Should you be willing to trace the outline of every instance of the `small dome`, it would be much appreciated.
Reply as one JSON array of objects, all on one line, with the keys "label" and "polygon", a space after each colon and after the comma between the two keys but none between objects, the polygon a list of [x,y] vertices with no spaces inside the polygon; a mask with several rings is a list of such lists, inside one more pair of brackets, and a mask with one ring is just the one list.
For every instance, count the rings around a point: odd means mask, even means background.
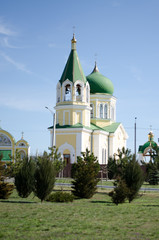
[{"label": "small dome", "polygon": [[102,75],[99,71],[97,67],[96,62],[95,65],[94,69],[92,73],[86,77],[86,78],[90,85],[90,93],[94,94],[95,93],[104,93],[112,95],[114,91],[114,88],[112,83],[111,80]]},{"label": "small dome", "polygon": [[139,148],[139,152],[145,153],[144,152],[147,147],[148,148],[158,148],[158,146],[156,142],[154,142],[154,135],[152,131],[150,131],[150,133],[148,135],[148,140],[144,145],[140,145]]},{"label": "small dome", "polygon": [[140,152],[144,153],[145,149],[151,147],[149,148],[154,148],[158,147],[156,142],[152,141],[151,142],[149,141],[144,144],[145,145],[139,146],[139,152]]}]

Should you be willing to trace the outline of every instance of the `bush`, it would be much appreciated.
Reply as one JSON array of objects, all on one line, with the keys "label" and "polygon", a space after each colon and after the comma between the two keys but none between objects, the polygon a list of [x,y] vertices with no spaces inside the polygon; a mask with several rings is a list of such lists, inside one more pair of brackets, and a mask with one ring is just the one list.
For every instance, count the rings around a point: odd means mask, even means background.
[{"label": "bush", "polygon": [[[6,183],[7,175],[7,170],[5,162],[3,162],[0,160],[0,199],[8,199],[12,192],[13,192],[14,186],[14,185],[7,182]],[[1,155],[0,159],[3,157]]]},{"label": "bush", "polygon": [[118,178],[114,183],[114,188],[115,186],[114,190],[109,193],[109,195],[112,199],[112,202],[116,204],[117,206],[120,203],[124,203],[127,197],[129,190],[126,185],[126,184],[123,179]]},{"label": "bush", "polygon": [[136,198],[143,182],[144,178],[143,172],[138,162],[136,161],[135,156],[132,156],[127,162],[127,163],[124,167],[122,172],[121,173],[120,178],[115,181],[115,189],[108,195],[112,197],[112,201],[117,204],[122,203],[126,200],[126,197],[129,201],[129,203],[134,199]]},{"label": "bush", "polygon": [[82,157],[77,157],[77,163],[72,164],[72,168],[71,173],[74,180],[72,182],[73,186],[71,187],[73,188],[72,193],[76,196],[80,198],[91,198],[94,194],[97,188],[96,186],[99,180],[97,177],[100,167],[98,161],[97,163],[97,158],[86,149],[86,153],[82,153]]},{"label": "bush", "polygon": [[12,193],[14,189],[14,185],[9,183],[3,182],[0,181],[0,199],[8,199],[9,197]]},{"label": "bush", "polygon": [[47,197],[46,201],[53,202],[73,202],[74,198],[74,196],[72,194],[61,191],[56,191],[58,192],[52,193]]},{"label": "bush", "polygon": [[129,203],[134,199],[136,198],[141,187],[143,183],[144,179],[144,175],[142,170],[138,162],[136,160],[134,155],[127,165],[125,169],[124,174],[122,178],[125,182],[127,187],[128,187],[129,191],[127,197],[129,201]]},{"label": "bush", "polygon": [[41,201],[41,202],[46,199],[53,189],[55,181],[56,171],[52,161],[48,158],[48,155],[44,153],[44,155],[43,156],[38,158],[35,173],[35,178],[34,193]]},{"label": "bush", "polygon": [[23,161],[23,162],[17,170],[15,174],[15,184],[17,192],[20,197],[25,198],[29,196],[33,190],[34,184],[34,178],[35,168],[35,164],[32,160],[28,160],[28,158],[25,158]]},{"label": "bush", "polygon": [[159,181],[159,171],[156,169],[152,169],[154,170],[150,170],[149,175],[148,181],[150,185],[158,185]]}]

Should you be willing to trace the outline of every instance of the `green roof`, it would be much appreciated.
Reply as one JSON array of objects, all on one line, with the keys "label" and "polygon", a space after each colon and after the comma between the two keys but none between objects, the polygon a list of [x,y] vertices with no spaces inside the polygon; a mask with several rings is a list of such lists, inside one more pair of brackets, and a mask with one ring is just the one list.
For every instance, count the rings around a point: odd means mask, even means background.
[{"label": "green roof", "polygon": [[[83,128],[84,126],[82,124],[78,123],[74,125],[65,125],[61,126],[58,124],[56,124],[56,127],[57,129],[62,128]],[[53,127],[48,128],[50,129]]]},{"label": "green roof", "polygon": [[154,148],[158,146],[156,142],[152,141],[147,141],[144,145],[140,145],[139,147],[139,151],[140,153],[144,153],[145,149],[149,147],[150,147]]},{"label": "green roof", "polygon": [[86,78],[90,85],[90,91],[92,94],[99,93],[103,93],[110,94],[112,95],[114,91],[114,88],[112,83],[111,80],[101,74],[98,69],[96,65],[96,64],[95,62],[95,67],[92,73],[86,77]]},{"label": "green roof", "polygon": [[[56,129],[60,129],[73,128],[84,128],[95,131],[96,130],[107,131],[105,132],[113,133],[115,132],[120,124],[121,123],[113,123],[110,125],[103,128],[100,127],[96,125],[91,123],[90,126],[90,127],[85,126],[80,123],[78,123],[74,125],[65,125],[61,126],[58,124],[56,124]],[[51,129],[54,127],[52,126],[47,129]]]},{"label": "green roof", "polygon": [[117,122],[113,123],[112,124],[107,126],[103,128],[104,130],[110,133],[114,133],[117,129],[121,123]]},{"label": "green roof", "polygon": [[75,82],[78,80],[80,80],[85,83],[87,81],[82,68],[79,60],[75,45],[76,44],[76,41],[73,41],[76,39],[72,39],[72,42],[74,45],[72,48],[68,59],[63,72],[60,80],[61,85],[65,80],[69,79],[70,81],[74,83]]},{"label": "green roof", "polygon": [[102,131],[104,130],[100,127],[92,123],[91,122],[90,127],[93,131],[96,130],[102,130]]}]

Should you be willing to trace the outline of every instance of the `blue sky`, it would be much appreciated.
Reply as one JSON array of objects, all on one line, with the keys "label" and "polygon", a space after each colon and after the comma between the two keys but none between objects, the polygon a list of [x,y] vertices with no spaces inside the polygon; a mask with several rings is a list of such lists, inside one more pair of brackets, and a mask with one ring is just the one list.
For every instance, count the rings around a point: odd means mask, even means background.
[{"label": "blue sky", "polygon": [[47,106],[52,110],[55,105],[56,85],[62,74],[65,64],[70,52],[73,32],[73,26],[75,26],[75,34],[77,41],[77,50],[79,58],[85,74],[88,75],[93,69],[95,59],[101,73],[111,79],[114,85],[114,96],[117,97],[117,121],[122,122],[129,136],[127,143],[127,147],[134,151],[134,125],[135,117],[137,117],[137,147],[147,141],[147,135],[151,127],[154,133],[156,142],[158,142],[159,134],[159,112],[157,106],[158,102],[159,76],[159,0],[101,0],[97,1],[93,0],[57,0],[29,0],[25,1],[19,0],[0,0],[0,87],[1,91],[0,98],[0,113],[1,127],[12,134],[17,142],[21,137],[21,132],[24,131],[24,138],[29,142],[31,149],[31,154],[35,154],[37,149],[41,153],[49,148],[50,142],[50,135],[47,129],[52,123],[52,114],[44,108]]}]

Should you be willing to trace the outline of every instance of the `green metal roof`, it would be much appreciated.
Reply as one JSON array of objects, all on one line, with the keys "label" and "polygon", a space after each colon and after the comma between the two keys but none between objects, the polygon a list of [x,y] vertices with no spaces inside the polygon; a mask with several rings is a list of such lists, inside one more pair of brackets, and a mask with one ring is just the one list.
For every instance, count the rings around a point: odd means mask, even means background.
[{"label": "green metal roof", "polygon": [[[82,124],[78,123],[74,125],[64,125],[62,126],[58,124],[56,124],[56,129],[63,128],[83,128],[84,126]],[[47,129],[52,129],[53,127],[52,126]]]},{"label": "green metal roof", "polygon": [[104,130],[100,127],[92,123],[91,122],[90,127],[93,131],[98,130],[102,130],[102,131]]},{"label": "green metal roof", "polygon": [[153,147],[151,148],[157,147],[157,143],[153,141],[147,141],[144,145],[140,145],[139,147],[139,151],[140,153],[144,153],[145,149],[149,147]]},{"label": "green metal roof", "polygon": [[117,129],[121,123],[117,122],[113,123],[112,124],[107,126],[103,128],[104,130],[110,133],[114,133]]},{"label": "green metal roof", "polygon": [[[61,126],[58,124],[56,124],[56,129],[60,129],[73,128],[84,128],[95,131],[95,130],[99,130],[111,133],[114,133],[117,129],[119,127],[120,123],[113,123],[110,125],[102,128],[96,125],[91,123],[90,126],[90,127],[85,126],[80,123],[78,123],[74,125],[65,125]],[[51,129],[54,127],[52,126],[47,129]]]},{"label": "green metal roof", "polygon": [[[79,60],[75,45],[72,48],[68,59],[63,72],[60,80],[61,85],[65,80],[69,79],[70,81],[74,83],[75,82],[78,80],[80,80],[85,83],[87,81],[82,68]],[[76,44],[76,41],[73,41],[76,39],[72,39],[72,43],[75,44]]]},{"label": "green metal roof", "polygon": [[99,93],[103,93],[110,94],[112,95],[114,91],[114,88],[112,83],[111,80],[101,74],[98,69],[96,65],[96,64],[95,62],[95,67],[92,73],[86,77],[86,78],[90,85],[90,91],[92,94]]}]

